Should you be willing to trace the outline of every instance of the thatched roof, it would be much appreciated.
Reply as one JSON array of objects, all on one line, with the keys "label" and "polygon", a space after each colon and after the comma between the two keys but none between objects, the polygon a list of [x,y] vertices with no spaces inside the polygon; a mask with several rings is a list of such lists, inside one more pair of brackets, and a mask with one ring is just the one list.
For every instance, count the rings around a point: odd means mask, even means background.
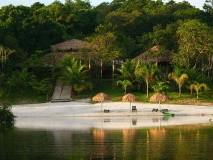
[{"label": "thatched roof", "polygon": [[168,96],[161,93],[158,93],[154,94],[154,95],[150,97],[150,102],[154,102],[163,101],[164,102],[165,101],[169,101],[170,99]]},{"label": "thatched roof", "polygon": [[80,56],[83,60],[83,57],[87,56],[86,55],[86,53],[78,51],[76,52],[71,51],[69,52],[53,52],[46,54],[43,58],[43,59],[45,63],[50,65],[54,65],[62,61],[65,56],[68,55],[74,55],[74,56],[79,58]]},{"label": "thatched roof", "polygon": [[132,102],[139,101],[139,99],[135,96],[133,94],[129,93],[130,94],[127,94],[122,97],[122,101],[125,102]]},{"label": "thatched roof", "polygon": [[87,49],[89,48],[89,44],[85,41],[74,39],[70,39],[72,40],[68,40],[57,44],[51,46],[51,50],[54,51],[65,51],[76,50],[83,49]]},{"label": "thatched roof", "polygon": [[160,47],[158,44],[157,46],[153,46],[152,48],[145,52],[141,54],[134,58],[136,61],[143,60],[147,62],[171,62],[171,52],[169,51],[162,51],[161,52]]},{"label": "thatched roof", "polygon": [[111,99],[107,94],[100,92],[102,93],[99,93],[92,98],[92,101],[96,101],[101,102],[106,101],[110,101]]}]

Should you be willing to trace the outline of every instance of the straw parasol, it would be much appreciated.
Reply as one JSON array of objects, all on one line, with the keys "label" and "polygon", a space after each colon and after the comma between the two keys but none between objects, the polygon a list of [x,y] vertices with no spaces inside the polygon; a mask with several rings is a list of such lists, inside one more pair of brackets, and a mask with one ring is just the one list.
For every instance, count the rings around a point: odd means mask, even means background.
[{"label": "straw parasol", "polygon": [[161,93],[157,93],[155,94],[151,97],[150,98],[150,102],[159,102],[159,110],[160,108],[160,103],[161,101],[165,102],[163,101],[168,101],[171,99],[166,95]]},{"label": "straw parasol", "polygon": [[92,101],[96,101],[101,102],[101,113],[102,111],[102,103],[105,101],[110,101],[111,99],[111,97],[106,94],[101,92],[102,93],[99,93],[92,98]]},{"label": "straw parasol", "polygon": [[166,95],[161,93],[158,93],[154,94],[154,95],[150,97],[150,102],[155,102],[162,101],[165,102],[163,101],[168,101],[171,99]]},{"label": "straw parasol", "polygon": [[130,93],[125,95],[122,97],[122,102],[130,102],[130,112],[131,110],[131,102],[135,102],[140,100],[135,96],[132,94]]}]

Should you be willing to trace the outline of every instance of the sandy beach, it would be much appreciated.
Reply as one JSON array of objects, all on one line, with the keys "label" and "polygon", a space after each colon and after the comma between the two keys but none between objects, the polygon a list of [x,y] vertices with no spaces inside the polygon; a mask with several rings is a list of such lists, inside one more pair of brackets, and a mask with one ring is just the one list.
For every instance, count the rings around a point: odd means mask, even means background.
[{"label": "sandy beach", "polygon": [[[102,116],[100,117],[134,116],[157,116],[164,115],[160,112],[152,112],[152,109],[168,109],[169,113],[173,113],[177,116],[208,115],[213,115],[213,106],[206,106],[184,105],[162,104],[139,103],[135,102],[130,104],[130,102],[108,102],[98,103],[92,104],[94,103],[89,103],[89,100],[84,100],[80,101],[60,102],[54,103],[50,103],[32,104],[14,105],[12,109],[13,113],[19,117],[97,117]],[[131,106],[136,106],[137,112],[131,112]],[[103,110],[109,110],[109,113],[104,113]]]},{"label": "sandy beach", "polygon": [[[17,117],[15,126],[19,128],[23,128],[46,129],[44,128],[53,129],[76,129],[95,128],[110,129],[129,128],[130,126],[135,128],[148,127],[155,127],[160,125],[163,126],[175,125],[196,124],[212,124],[213,114],[213,106],[205,106],[183,105],[160,104],[137,103],[132,103],[131,106],[136,106],[138,112],[132,112],[130,106],[130,102],[112,102],[94,103],[96,104],[89,103],[89,100],[83,100],[81,101],[77,101],[54,103],[29,104],[19,105],[13,105],[12,111]],[[168,109],[169,112],[176,115],[173,117],[166,117],[160,112],[152,112],[153,108],[160,109]],[[104,109],[109,111],[109,113],[103,113]]]}]

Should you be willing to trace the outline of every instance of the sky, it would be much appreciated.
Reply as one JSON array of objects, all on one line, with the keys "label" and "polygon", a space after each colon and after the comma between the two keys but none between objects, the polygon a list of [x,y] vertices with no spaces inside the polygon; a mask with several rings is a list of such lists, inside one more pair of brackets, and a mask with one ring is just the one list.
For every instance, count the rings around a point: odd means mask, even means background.
[{"label": "sky", "polygon": [[[53,0],[0,0],[0,9],[3,6],[11,4],[16,6],[19,5],[30,6],[36,2],[39,2],[44,4],[47,5],[48,5],[55,1]],[[204,7],[202,7],[205,2],[205,0],[185,0],[188,1],[192,6],[196,6],[194,7],[202,9]],[[113,0],[90,0],[92,6],[96,6],[102,3],[103,2],[110,2]],[[181,2],[184,0],[174,0],[177,2]],[[59,0],[63,3],[66,1],[64,0]],[[167,2],[170,0],[163,0],[163,2]]]}]

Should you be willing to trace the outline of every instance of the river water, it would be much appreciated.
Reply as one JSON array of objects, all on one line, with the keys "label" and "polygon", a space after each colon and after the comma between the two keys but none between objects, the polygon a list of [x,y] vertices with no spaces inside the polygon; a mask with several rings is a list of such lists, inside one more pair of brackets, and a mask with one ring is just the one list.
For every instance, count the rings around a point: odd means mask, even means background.
[{"label": "river water", "polygon": [[55,160],[66,160],[103,159],[156,160],[213,160],[213,124],[207,120],[210,117],[198,117],[200,116],[194,118],[203,122],[203,118],[206,118],[206,123],[201,123],[182,125],[184,124],[169,125],[175,118],[180,120],[185,118],[185,121],[193,117],[148,117],[144,118],[136,117],[110,118],[71,118],[67,117],[53,118],[18,118],[15,127],[11,129],[5,129],[0,131],[0,160]]}]

